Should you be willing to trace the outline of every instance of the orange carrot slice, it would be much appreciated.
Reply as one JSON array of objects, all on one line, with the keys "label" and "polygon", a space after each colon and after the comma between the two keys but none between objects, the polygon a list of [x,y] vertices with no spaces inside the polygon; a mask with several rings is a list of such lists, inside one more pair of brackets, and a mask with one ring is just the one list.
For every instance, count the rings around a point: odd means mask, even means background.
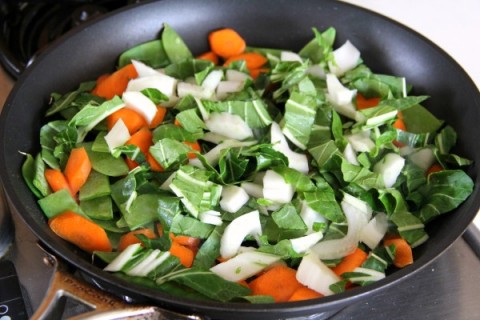
[{"label": "orange carrot slice", "polygon": [[48,224],[52,231],[65,240],[88,252],[99,251],[111,251],[112,247],[109,239],[104,229],[95,223],[81,215],[71,211],[67,211],[50,219]]},{"label": "orange carrot slice", "polygon": [[242,53],[246,50],[246,43],[244,39],[234,30],[229,28],[224,28],[211,32],[208,37],[209,42],[211,50],[217,55],[225,59]]},{"label": "orange carrot slice", "polygon": [[[184,141],[183,143],[190,147],[191,148],[196,151],[201,152],[201,148],[199,143],[198,142],[194,142]],[[193,159],[196,158],[196,154],[193,152],[190,152],[186,154],[189,159]]]},{"label": "orange carrot slice", "polygon": [[161,106],[157,106],[157,111],[154,118],[153,117],[151,124],[150,122],[149,128],[152,129],[158,127],[163,121],[165,117],[167,110],[166,108]]},{"label": "orange carrot slice", "polygon": [[195,255],[194,251],[191,249],[187,247],[182,245],[175,241],[174,240],[171,244],[170,251],[169,249],[171,255],[175,256],[180,259],[181,264],[188,268],[192,266]]},{"label": "orange carrot slice", "polygon": [[427,176],[432,173],[437,172],[439,172],[445,169],[438,163],[434,163],[434,164],[430,166],[425,174]]},{"label": "orange carrot slice", "polygon": [[354,252],[344,257],[340,263],[331,270],[335,271],[333,272],[339,276],[346,272],[353,272],[355,268],[359,267],[364,263],[368,256],[366,252],[365,252],[359,248],[356,248]]},{"label": "orange carrot slice", "polygon": [[63,189],[67,189],[72,195],[74,197],[75,197],[75,193],[74,195],[71,190],[68,182],[65,176],[60,170],[56,169],[46,169],[45,172],[45,177],[49,185],[53,191],[54,192],[56,192]]},{"label": "orange carrot slice", "polygon": [[133,64],[129,64],[107,76],[102,76],[99,81],[97,81],[96,87],[92,90],[92,94],[102,97],[108,100],[113,98],[115,95],[121,96],[127,87],[129,79],[137,78],[138,74]]},{"label": "orange carrot slice", "polygon": [[288,300],[289,301],[299,301],[306,300],[323,297],[324,295],[321,294],[305,286],[302,286],[297,289],[293,293]]},{"label": "orange carrot slice", "polygon": [[253,295],[268,295],[272,296],[275,302],[286,302],[296,290],[302,286],[296,278],[296,270],[280,264],[275,266],[274,266],[259,276],[249,283]]},{"label": "orange carrot slice", "polygon": [[107,117],[107,127],[110,131],[119,119],[121,118],[128,130],[131,135],[138,131],[141,128],[148,125],[144,117],[135,111],[127,108],[123,108],[113,113]]},{"label": "orange carrot slice", "polygon": [[412,249],[408,242],[402,238],[398,237],[393,237],[388,239],[384,240],[384,245],[386,246],[395,245],[395,252],[394,265],[398,267],[398,268],[402,268],[408,265],[413,263],[413,254]]},{"label": "orange carrot slice", "polygon": [[223,66],[227,66],[231,64],[232,62],[237,61],[244,60],[248,69],[251,70],[260,68],[267,62],[267,58],[260,54],[261,53],[251,52],[248,52],[229,57],[225,62]]},{"label": "orange carrot slice", "polygon": [[87,153],[84,147],[73,148],[68,158],[64,173],[70,187],[72,194],[76,194],[85,183],[87,180],[92,168],[92,166]]},{"label": "orange carrot slice", "polygon": [[141,228],[143,229],[139,229],[131,231],[121,236],[118,245],[118,251],[122,251],[129,246],[133,244],[140,243],[141,243],[141,240],[135,235],[143,235],[151,239],[157,238],[154,232],[150,229],[146,228]]},{"label": "orange carrot slice", "polygon": [[381,99],[379,97],[369,98],[368,99],[363,96],[362,94],[358,93],[357,92],[356,101],[357,109],[360,110],[361,110],[377,106],[379,103]]},{"label": "orange carrot slice", "polygon": [[203,53],[196,57],[198,59],[202,60],[206,60],[210,61],[216,65],[218,65],[219,61],[219,57],[212,51],[210,51]]}]

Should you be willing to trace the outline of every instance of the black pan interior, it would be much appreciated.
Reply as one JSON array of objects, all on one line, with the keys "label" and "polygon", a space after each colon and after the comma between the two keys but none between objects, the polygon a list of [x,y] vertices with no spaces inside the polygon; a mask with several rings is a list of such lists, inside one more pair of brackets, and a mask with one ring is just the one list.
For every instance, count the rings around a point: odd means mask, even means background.
[{"label": "black pan interior", "polygon": [[[164,0],[131,7],[84,26],[68,34],[64,40],[56,43],[40,56],[18,81],[4,108],[0,121],[0,166],[1,178],[11,204],[42,242],[56,254],[89,275],[102,287],[117,294],[130,296],[139,301],[157,304],[178,310],[219,318],[256,318],[260,319],[309,315],[332,311],[381,290],[389,288],[412,273],[425,266],[444,251],[458,238],[473,219],[480,205],[478,168],[480,160],[480,148],[476,147],[480,129],[480,100],[478,90],[458,64],[427,39],[407,28],[369,11],[336,1],[303,0],[299,1],[277,0],[197,1],[193,0],[175,1]],[[168,23],[182,36],[194,53],[201,53],[207,49],[207,33],[221,27],[232,27],[245,37],[249,45],[297,50],[313,37],[312,27],[323,30],[332,25],[337,31],[337,46],[348,39],[362,51],[362,58],[375,72],[405,76],[409,84],[414,85],[414,94],[424,94],[432,96],[425,105],[437,116],[448,121],[458,132],[459,145],[455,152],[476,161],[470,172],[477,185],[471,197],[457,210],[436,220],[427,228],[432,239],[415,251],[416,259],[415,264],[399,271],[373,285],[322,299],[288,304],[264,305],[202,303],[173,297],[123,282],[91,265],[88,257],[55,236],[49,229],[35,199],[23,182],[19,171],[24,158],[20,152],[36,153],[39,148],[38,135],[49,94],[53,92],[65,92],[75,89],[79,82],[95,79],[99,75],[113,70],[119,53],[132,46],[158,37],[163,23]]]}]

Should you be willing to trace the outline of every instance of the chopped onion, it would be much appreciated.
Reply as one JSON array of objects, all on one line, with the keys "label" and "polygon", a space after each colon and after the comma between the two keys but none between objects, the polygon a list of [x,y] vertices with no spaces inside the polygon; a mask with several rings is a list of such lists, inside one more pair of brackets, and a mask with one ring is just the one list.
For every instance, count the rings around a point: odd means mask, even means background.
[{"label": "chopped onion", "polygon": [[315,253],[310,250],[302,259],[297,271],[296,276],[297,280],[301,283],[309,288],[326,296],[331,295],[334,293],[330,288],[331,285],[341,280],[329,267],[325,265]]},{"label": "chopped onion", "polygon": [[428,148],[423,148],[413,152],[408,156],[408,159],[414,163],[416,165],[425,171],[435,162],[435,157],[433,153],[432,149],[427,147]]},{"label": "chopped onion", "polygon": [[230,258],[236,255],[241,245],[244,240],[248,235],[257,236],[261,235],[262,231],[259,216],[259,212],[257,210],[244,214],[236,218],[226,227],[221,239],[220,244],[220,253],[223,258]]},{"label": "chopped onion", "polygon": [[318,212],[309,207],[306,201],[303,200],[300,215],[306,225],[308,229],[306,234],[314,233],[313,227],[315,223],[322,223],[326,222],[326,219]]},{"label": "chopped onion", "polygon": [[167,75],[160,73],[155,74],[147,76],[130,80],[127,86],[126,91],[140,91],[151,88],[158,90],[165,95],[170,99],[174,97],[178,80],[174,78]]},{"label": "chopped onion", "polygon": [[226,112],[213,112],[205,122],[206,127],[212,132],[216,133],[229,138],[237,140],[244,140],[248,138],[253,137],[253,131],[241,117],[237,115]]},{"label": "chopped onion", "polygon": [[353,252],[358,245],[361,230],[368,224],[368,213],[363,211],[347,202],[342,199],[341,206],[347,220],[348,226],[347,236],[339,239],[321,241],[310,249],[317,254],[320,259],[336,259],[341,258]]},{"label": "chopped onion", "polygon": [[289,162],[289,167],[297,170],[303,173],[308,173],[309,170],[308,159],[306,155],[301,153],[297,153],[291,150],[286,139],[279,126],[276,122],[272,122],[271,127],[271,142],[275,150],[280,152],[284,154],[288,158]]},{"label": "chopped onion", "polygon": [[351,90],[343,86],[343,85],[334,74],[330,73],[326,75],[327,89],[327,98],[332,104],[332,105],[337,112],[351,119],[360,120],[361,115],[356,109],[352,102],[353,97],[356,95],[356,90]]},{"label": "chopped onion", "polygon": [[229,80],[225,81],[220,81],[220,82],[217,87],[216,94],[217,98],[221,100],[225,98],[231,93],[238,92],[242,90],[244,85],[243,81],[240,81]]},{"label": "chopped onion", "polygon": [[123,145],[129,140],[131,136],[130,136],[128,128],[127,128],[122,119],[119,119],[114,125],[110,131],[106,134],[104,138],[108,146],[110,151],[112,151],[116,148]]},{"label": "chopped onion", "polygon": [[273,170],[267,170],[263,179],[263,197],[277,204],[289,203],[292,199],[294,194],[294,189],[292,185],[285,182],[284,178]]},{"label": "chopped onion", "polygon": [[146,96],[143,93],[135,91],[128,91],[123,93],[122,98],[126,105],[126,108],[131,109],[142,115],[148,124],[150,124],[154,118],[158,110],[155,104]]},{"label": "chopped onion", "polygon": [[241,187],[244,189],[247,194],[253,197],[258,198],[263,198],[263,186],[259,184],[251,182],[243,182],[242,184],[241,182]]},{"label": "chopped onion", "polygon": [[199,215],[199,220],[204,223],[218,226],[223,224],[223,221],[222,221],[220,212],[213,210],[207,210],[209,211],[201,212]]},{"label": "chopped onion", "polygon": [[386,188],[392,187],[395,183],[403,168],[405,164],[405,159],[399,155],[395,153],[389,153],[384,156],[384,158],[374,165],[373,170],[376,173],[380,174],[382,177]]},{"label": "chopped onion", "polygon": [[353,148],[351,143],[347,143],[343,153],[345,157],[348,162],[354,165],[359,165],[359,163],[357,159],[355,150]]},{"label": "chopped onion", "polygon": [[333,62],[328,63],[330,71],[336,75],[339,76],[343,75],[346,72],[356,67],[360,59],[360,52],[351,42],[347,40],[342,46],[333,51]]},{"label": "chopped onion", "polygon": [[289,51],[282,51],[280,55],[280,60],[283,61],[287,61],[294,62],[296,61],[301,63],[303,62],[301,56],[296,53]]},{"label": "chopped onion", "polygon": [[223,188],[222,191],[220,203],[220,207],[224,210],[231,213],[235,213],[249,200],[249,196],[246,191],[242,188],[238,186],[232,185],[228,185]]},{"label": "chopped onion", "polygon": [[135,68],[139,78],[144,77],[155,75],[159,75],[157,74],[161,73],[156,70],[137,60],[131,59],[132,63]]},{"label": "chopped onion", "polygon": [[214,91],[213,91],[209,89],[198,85],[185,82],[181,82],[177,84],[177,94],[179,98],[185,97],[190,95],[197,98],[204,99],[210,99],[213,97]]},{"label": "chopped onion", "polygon": [[296,238],[290,240],[293,250],[298,253],[304,253],[317,243],[323,238],[323,233],[321,232],[314,232],[302,237]]},{"label": "chopped onion", "polygon": [[386,214],[380,212],[375,215],[361,231],[359,240],[367,245],[372,250],[377,247],[377,246],[383,238],[388,228],[388,219]]},{"label": "chopped onion", "polygon": [[372,151],[375,147],[375,144],[370,137],[370,130],[364,130],[366,131],[361,131],[353,134],[349,134],[345,136],[347,140],[348,140],[352,147],[356,152],[368,152]]},{"label": "chopped onion", "polygon": [[245,73],[237,70],[231,69],[227,69],[226,72],[226,80],[229,81],[235,81],[240,82],[243,84],[249,77],[250,76]]},{"label": "chopped onion", "polygon": [[218,85],[222,79],[223,77],[223,71],[219,70],[213,70],[206,76],[202,83],[202,87],[203,87],[213,92],[215,91]]}]

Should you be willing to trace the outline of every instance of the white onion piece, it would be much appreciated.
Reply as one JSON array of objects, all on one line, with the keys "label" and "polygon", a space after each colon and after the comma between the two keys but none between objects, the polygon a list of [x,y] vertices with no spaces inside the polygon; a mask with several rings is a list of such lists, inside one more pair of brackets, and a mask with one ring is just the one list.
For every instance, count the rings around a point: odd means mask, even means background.
[{"label": "white onion piece", "polygon": [[377,213],[374,218],[371,219],[368,223],[361,231],[359,240],[367,245],[372,250],[377,247],[377,246],[383,238],[388,228],[388,219],[385,213]]},{"label": "white onion piece", "polygon": [[343,153],[345,157],[346,160],[350,163],[354,165],[359,165],[359,163],[357,159],[355,150],[353,148],[351,143],[347,143]]},{"label": "white onion piece", "polygon": [[425,171],[435,162],[435,157],[431,148],[423,148],[411,153],[408,157],[408,159],[414,163],[416,165]]},{"label": "white onion piece", "polygon": [[237,70],[231,69],[227,69],[226,72],[226,80],[229,81],[235,81],[240,82],[243,84],[249,77],[250,76],[245,73]]},{"label": "white onion piece", "polygon": [[226,227],[221,239],[220,244],[220,253],[223,258],[227,259],[232,257],[236,255],[241,245],[244,240],[248,235],[257,236],[261,235],[262,231],[259,216],[259,212],[256,210],[251,212],[244,214],[236,218]]},{"label": "white onion piece", "polygon": [[223,221],[222,221],[220,212],[213,210],[209,210],[199,214],[199,220],[204,223],[218,226],[223,224]]},{"label": "white onion piece", "polygon": [[127,128],[122,119],[119,119],[114,125],[110,131],[106,134],[104,138],[108,146],[110,151],[111,151],[116,148],[123,145],[129,140],[131,136],[130,136],[128,128]]},{"label": "white onion piece", "polygon": [[233,213],[237,212],[244,204],[248,202],[249,196],[246,191],[242,188],[238,186],[232,185],[226,185],[222,190],[221,198],[220,203],[220,207],[224,210],[228,212]]},{"label": "white onion piece", "polygon": [[222,79],[223,77],[223,71],[219,70],[213,70],[206,76],[202,83],[202,87],[203,87],[213,92],[215,91],[218,85]]},{"label": "white onion piece", "polygon": [[251,182],[245,182],[241,183],[241,186],[245,191],[248,195],[257,198],[263,198],[263,187],[262,185]]},{"label": "white onion piece", "polygon": [[326,97],[332,104],[332,105],[337,112],[351,119],[359,121],[361,116],[361,115],[356,109],[352,102],[353,97],[356,95],[356,90],[351,90],[343,86],[343,85],[334,74],[330,73],[326,75],[327,91]]},{"label": "white onion piece", "polygon": [[386,188],[389,188],[393,186],[401,172],[405,164],[405,159],[399,155],[395,153],[389,153],[384,156],[384,158],[374,165],[373,170],[376,173],[382,176],[384,183]]},{"label": "white onion piece", "polygon": [[353,134],[349,134],[345,136],[347,140],[348,140],[352,147],[356,152],[368,152],[372,151],[375,147],[375,143],[373,141],[370,137],[370,130],[364,130],[366,131],[361,131]]},{"label": "white onion piece", "polygon": [[217,87],[216,91],[216,95],[219,100],[225,99],[228,95],[228,94],[241,91],[243,89],[244,83],[245,82],[241,81],[228,80],[226,81],[220,81],[220,82]]},{"label": "white onion piece", "polygon": [[303,258],[297,270],[296,277],[298,281],[309,288],[326,296],[334,294],[330,289],[331,285],[341,280],[328,266],[326,266],[314,252],[309,251]]},{"label": "white onion piece", "polygon": [[175,95],[176,88],[178,81],[177,79],[161,73],[156,74],[130,80],[127,86],[126,91],[140,91],[151,88],[158,90],[165,95],[171,100]]},{"label": "white onion piece", "polygon": [[306,225],[308,229],[306,233],[309,234],[314,233],[313,227],[315,223],[322,223],[326,222],[326,220],[323,215],[309,207],[306,201],[302,201],[302,206],[301,210],[300,215]]},{"label": "white onion piece", "polygon": [[226,112],[212,112],[207,120],[205,120],[205,124],[209,131],[232,139],[239,140],[244,140],[248,138],[253,137],[253,131],[241,117],[237,115]]},{"label": "white onion piece", "polygon": [[289,51],[282,51],[280,55],[280,59],[281,61],[298,62],[302,63],[303,62],[301,56],[296,53]]},{"label": "white onion piece", "polygon": [[281,257],[275,255],[254,251],[245,251],[226,261],[218,264],[211,268],[209,270],[226,280],[235,282],[246,279],[258,273],[273,264],[281,260]]},{"label": "white onion piece", "polygon": [[150,99],[140,92],[134,91],[128,91],[123,93],[122,98],[126,105],[126,108],[131,109],[142,115],[148,124],[150,124],[154,118],[158,110],[155,104]]},{"label": "white onion piece", "polygon": [[353,252],[358,244],[361,230],[366,226],[368,222],[367,213],[360,210],[354,206],[342,200],[341,206],[346,216],[348,227],[347,235],[345,237],[338,239],[323,241],[313,246],[311,250],[317,254],[320,259],[336,259],[341,258]]},{"label": "white onion piece", "polygon": [[267,170],[263,179],[263,194],[264,198],[269,200],[277,204],[289,203],[292,199],[294,194],[294,189],[292,185],[285,182],[284,178],[273,170]]},{"label": "white onion piece", "polygon": [[318,64],[316,64],[308,67],[306,71],[307,73],[308,74],[320,79],[325,79],[326,77],[326,73],[323,67]]},{"label": "white onion piece", "polygon": [[177,95],[181,98],[190,95],[197,98],[204,99],[210,99],[213,97],[214,91],[213,91],[209,89],[198,85],[185,82],[181,82],[177,84]]},{"label": "white onion piece", "polygon": [[360,52],[351,42],[347,40],[344,44],[332,52],[333,54],[333,58],[334,62],[330,62],[328,63],[330,71],[336,75],[339,76],[343,75],[346,72],[356,67],[359,61],[360,57]]},{"label": "white onion piece", "polygon": [[289,167],[303,173],[308,173],[309,169],[308,160],[307,156],[305,154],[297,153],[291,150],[285,137],[280,127],[276,122],[272,122],[271,127],[271,142],[275,150],[280,152],[288,158],[289,162]]},{"label": "white onion piece", "polygon": [[132,59],[132,63],[135,68],[139,78],[144,77],[155,75],[159,75],[157,74],[161,73],[142,62],[135,60]]},{"label": "white onion piece", "polygon": [[293,250],[297,253],[304,253],[317,243],[323,238],[323,233],[321,232],[314,232],[302,237],[291,239],[290,240]]}]

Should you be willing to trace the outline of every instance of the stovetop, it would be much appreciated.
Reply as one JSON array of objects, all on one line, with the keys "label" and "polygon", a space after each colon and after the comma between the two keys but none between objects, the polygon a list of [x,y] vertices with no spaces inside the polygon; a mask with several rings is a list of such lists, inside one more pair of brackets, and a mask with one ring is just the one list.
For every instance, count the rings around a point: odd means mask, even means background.
[{"label": "stovetop", "polygon": [[[329,318],[334,320],[363,319],[480,319],[480,303],[478,303],[478,286],[480,279],[480,231],[472,224],[463,236],[456,241],[444,254],[423,269],[402,282],[369,298],[345,308]],[[38,240],[18,216],[3,209],[0,202],[0,268],[6,270],[5,263],[12,263],[18,278],[9,275],[8,285],[2,287],[2,274],[0,270],[0,293],[7,290],[12,300],[0,302],[0,320],[7,320],[13,309],[8,310],[6,306],[15,306],[25,310],[13,319],[28,319],[41,303],[49,284],[53,272],[52,268],[43,262],[45,255],[38,245]],[[40,1],[50,4],[50,11],[45,6],[41,6],[38,1],[21,1],[23,6],[16,8],[26,15],[27,9],[33,12],[47,11],[69,12],[63,20],[56,21],[59,27],[55,28],[44,20],[40,21],[30,20],[30,23],[35,22],[37,27],[32,28],[32,24],[25,24],[17,30],[5,30],[6,19],[0,20],[2,32],[9,31],[8,43],[11,62],[0,61],[4,67],[0,67],[0,111],[16,77],[29,62],[45,45],[45,41],[52,41],[77,23],[120,6],[139,1],[107,1],[71,0],[62,2],[63,6],[57,1]],[[85,311],[86,307],[68,300],[63,318]],[[372,7],[373,2],[379,8],[378,2],[367,0],[343,0]],[[37,40],[23,44],[18,40],[26,38],[27,30],[38,30],[30,36]],[[15,1],[0,1],[0,10],[5,10],[5,3],[12,5]],[[391,0],[391,4],[402,8],[399,3],[407,0]],[[385,8],[385,13],[394,12],[393,7]],[[19,291],[14,290],[15,283],[19,283]],[[447,2],[442,0],[438,3],[439,11],[442,3]],[[10,235],[4,230],[15,230]],[[3,46],[0,52],[7,52]],[[19,36],[22,29],[25,35]],[[2,45],[7,44],[5,37]],[[458,0],[462,2],[475,0]],[[408,14],[405,10],[399,13]],[[41,21],[42,28],[38,28]]]}]

